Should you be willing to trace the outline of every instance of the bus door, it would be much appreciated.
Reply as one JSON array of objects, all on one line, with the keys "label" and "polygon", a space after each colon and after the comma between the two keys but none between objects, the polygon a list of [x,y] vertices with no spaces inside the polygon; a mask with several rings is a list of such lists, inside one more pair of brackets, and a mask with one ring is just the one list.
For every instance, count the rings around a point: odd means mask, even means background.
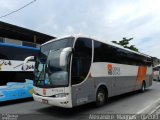
[{"label": "bus door", "polygon": [[76,105],[85,104],[83,103],[88,102],[92,100],[94,95],[93,92],[94,94],[94,82],[90,74],[90,72],[86,77],[84,73],[85,73],[85,68],[87,63],[85,58],[74,58],[73,61],[74,61],[73,64],[74,62],[72,69],[73,67],[72,78],[72,84],[76,84],[77,85],[73,85],[72,88],[73,92],[72,90],[72,95],[74,99],[74,104]]},{"label": "bus door", "polygon": [[92,99],[94,91],[93,87],[95,86],[93,84],[94,82],[91,77],[90,74],[89,70],[90,70],[92,58],[92,40],[83,38],[79,38],[76,43],[75,47],[75,51],[73,55],[72,64],[71,76],[72,90],[72,102],[74,106],[79,105],[90,102]]}]

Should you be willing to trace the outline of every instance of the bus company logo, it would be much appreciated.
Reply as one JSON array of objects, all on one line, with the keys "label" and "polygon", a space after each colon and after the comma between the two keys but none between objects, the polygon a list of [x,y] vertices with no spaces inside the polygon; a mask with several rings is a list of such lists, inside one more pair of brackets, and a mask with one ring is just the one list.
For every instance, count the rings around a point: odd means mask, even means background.
[{"label": "bus company logo", "polygon": [[3,65],[7,66],[7,65],[11,66],[12,64],[10,60],[0,60],[0,65],[2,66]]},{"label": "bus company logo", "polygon": [[[26,70],[33,70],[34,69],[34,65],[26,65]],[[25,70],[24,69],[22,64],[21,70]]]},{"label": "bus company logo", "polygon": [[46,95],[46,89],[42,89],[43,91],[43,95]]},{"label": "bus company logo", "polygon": [[12,68],[17,69],[19,67],[21,67],[21,70],[23,71],[26,70],[24,71],[29,70],[33,70],[35,66],[33,64],[29,65],[26,65],[24,70],[23,66],[24,68],[23,64],[20,64]]},{"label": "bus company logo", "polygon": [[113,67],[113,65],[111,64],[109,64],[107,65],[108,69],[108,75],[120,75],[121,74],[120,69],[120,67]]},{"label": "bus company logo", "polygon": [[108,70],[108,75],[112,75],[112,64],[108,64],[107,66]]}]

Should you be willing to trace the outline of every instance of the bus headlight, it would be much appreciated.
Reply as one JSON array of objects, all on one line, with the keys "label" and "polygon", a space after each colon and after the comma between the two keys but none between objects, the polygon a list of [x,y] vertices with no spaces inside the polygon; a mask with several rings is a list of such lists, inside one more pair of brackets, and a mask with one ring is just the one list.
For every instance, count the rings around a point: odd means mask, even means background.
[{"label": "bus headlight", "polygon": [[36,92],[33,88],[33,92],[36,96],[38,94]]},{"label": "bus headlight", "polygon": [[56,94],[55,97],[65,97],[70,94],[68,93],[58,93],[60,94]]}]

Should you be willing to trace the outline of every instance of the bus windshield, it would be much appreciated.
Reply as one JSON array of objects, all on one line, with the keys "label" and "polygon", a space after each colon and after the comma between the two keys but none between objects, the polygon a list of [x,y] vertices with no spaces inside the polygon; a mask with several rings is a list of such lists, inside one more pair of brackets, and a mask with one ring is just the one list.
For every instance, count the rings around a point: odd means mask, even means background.
[{"label": "bus windshield", "polygon": [[44,84],[45,74],[45,69],[46,65],[47,55],[42,53],[39,53],[38,57],[36,58],[35,71],[34,69],[35,79],[34,84],[36,85],[40,85],[40,86]]},{"label": "bus windshield", "polygon": [[[67,64],[63,66],[60,65],[60,56],[63,49],[64,48],[68,47],[72,47],[73,43],[73,39],[71,38],[69,39],[68,37],[66,40],[66,38],[62,40],[58,40],[51,43],[49,44],[45,44],[45,45],[41,47],[41,51],[36,60],[35,71],[34,70],[35,78],[34,85],[38,87],[51,88],[56,87],[60,87],[67,86],[69,82],[68,81],[68,66],[69,62],[68,60],[69,56],[65,56],[67,57],[66,62]],[[51,46],[50,44],[51,44],[53,45]]]}]

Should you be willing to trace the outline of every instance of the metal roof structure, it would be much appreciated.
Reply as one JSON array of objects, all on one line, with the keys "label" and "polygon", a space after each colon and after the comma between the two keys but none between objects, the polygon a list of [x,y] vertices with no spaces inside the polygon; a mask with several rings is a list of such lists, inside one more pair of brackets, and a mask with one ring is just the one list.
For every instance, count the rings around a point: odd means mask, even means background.
[{"label": "metal roof structure", "polygon": [[21,27],[7,23],[0,21],[0,37],[10,38],[11,39],[15,39],[23,41],[30,42],[34,43],[41,44],[55,38],[55,37],[48,35],[38,32],[31,30]]}]

